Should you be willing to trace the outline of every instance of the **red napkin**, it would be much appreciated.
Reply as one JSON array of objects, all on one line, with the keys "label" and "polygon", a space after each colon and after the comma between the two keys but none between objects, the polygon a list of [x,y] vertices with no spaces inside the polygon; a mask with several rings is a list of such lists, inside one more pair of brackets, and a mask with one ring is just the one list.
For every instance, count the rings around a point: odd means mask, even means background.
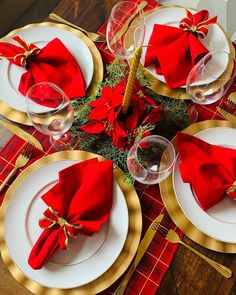
[{"label": "red napkin", "polygon": [[144,66],[147,67],[154,63],[156,69],[156,73],[164,76],[166,83],[169,88],[176,88],[185,85],[189,73],[193,67],[202,57],[208,53],[207,48],[199,41],[198,36],[206,36],[208,30],[207,26],[216,22],[216,17],[208,20],[208,11],[204,10],[192,15],[188,10],[187,12],[188,18],[184,18],[180,23],[181,28],[171,27],[171,26],[155,24],[151,35],[149,41],[144,62]]},{"label": "red napkin", "polygon": [[184,182],[190,183],[197,197],[199,204],[203,210],[206,210],[213,206],[222,200],[225,195],[233,199],[236,199],[236,149],[227,148],[210,144],[194,136],[183,133],[178,133],[176,138],[177,148],[181,162],[179,167],[182,178]]},{"label": "red napkin", "polygon": [[102,225],[109,219],[112,205],[113,183],[113,168],[112,161],[99,161],[95,158],[87,161],[77,163],[59,172],[59,182],[43,195],[42,200],[50,207],[44,212],[42,220],[40,219],[39,224],[44,230],[33,247],[29,256],[28,263],[34,269],[40,269],[49,259],[52,253],[59,247],[62,249],[67,249],[69,240],[67,239],[70,237],[76,238],[78,234],[84,234],[89,236],[98,231]]},{"label": "red napkin", "polygon": [[55,84],[65,92],[69,98],[77,98],[85,95],[85,83],[83,75],[79,65],[74,57],[60,40],[56,38],[51,41],[44,47],[40,49],[33,44],[28,44],[19,36],[17,36],[12,39],[17,42],[18,42],[19,46],[5,42],[0,42],[0,57],[5,57],[12,63],[26,68],[26,72],[22,74],[18,88],[23,95],[26,95],[27,91],[33,84],[41,82],[51,82]]}]

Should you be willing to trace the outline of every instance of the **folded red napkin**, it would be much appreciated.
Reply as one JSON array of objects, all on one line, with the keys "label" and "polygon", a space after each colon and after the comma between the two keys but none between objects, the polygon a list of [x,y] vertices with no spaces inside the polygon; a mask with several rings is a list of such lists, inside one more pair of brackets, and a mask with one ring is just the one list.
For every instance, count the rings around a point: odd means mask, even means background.
[{"label": "folded red napkin", "polygon": [[202,57],[208,53],[207,48],[199,41],[198,36],[205,37],[208,31],[207,26],[215,23],[217,18],[208,19],[209,13],[205,10],[196,13],[192,16],[191,12],[187,11],[188,18],[184,18],[180,23],[180,28],[172,27],[171,26],[155,24],[151,35],[149,41],[145,57],[144,66],[147,67],[153,64],[155,65],[156,73],[164,76],[166,83],[169,88],[176,88],[185,85],[189,73],[193,67]]},{"label": "folded red napkin", "polygon": [[222,147],[210,144],[198,138],[188,134],[182,133],[178,133],[176,139],[177,147],[181,163],[179,166],[181,176],[184,182],[190,183],[197,197],[199,204],[203,210],[206,210],[213,206],[222,200],[225,195],[233,199],[236,199],[236,149]]},{"label": "folded red napkin", "polygon": [[33,247],[29,256],[28,263],[34,269],[40,269],[47,262],[54,251],[59,247],[67,250],[69,237],[76,238],[78,234],[84,234],[89,236],[98,231],[104,222],[108,221],[112,205],[113,185],[113,168],[112,161],[99,161],[95,158],[93,159],[77,163],[59,172],[59,179],[58,183],[42,196],[42,200],[50,207],[44,213],[42,219],[40,219],[39,224],[44,230]]},{"label": "folded red napkin", "polygon": [[56,38],[51,41],[44,47],[40,49],[33,44],[27,44],[19,35],[11,39],[17,42],[19,46],[6,42],[0,42],[0,57],[5,57],[12,63],[19,66],[25,67],[26,72],[22,74],[18,88],[23,95],[26,95],[27,91],[33,84],[43,82],[51,82],[55,84],[65,92],[69,98],[77,98],[85,95],[85,81],[81,69],[79,65],[74,57],[60,40]]}]

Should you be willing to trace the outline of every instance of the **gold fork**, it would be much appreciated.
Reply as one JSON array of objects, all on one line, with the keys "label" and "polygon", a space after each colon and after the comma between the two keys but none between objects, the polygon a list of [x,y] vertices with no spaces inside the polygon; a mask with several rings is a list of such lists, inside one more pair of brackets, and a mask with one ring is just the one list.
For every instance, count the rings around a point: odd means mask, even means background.
[{"label": "gold fork", "polygon": [[229,121],[234,122],[236,122],[236,92],[232,92],[234,93],[231,93],[227,99],[227,100],[226,104],[220,107],[217,107],[217,111],[226,119]]},{"label": "gold fork", "polygon": [[229,111],[221,107],[217,107],[217,110],[226,120],[236,123],[236,115],[231,114]]},{"label": "gold fork", "polygon": [[50,15],[49,13],[49,18],[56,21],[74,28],[81,31],[87,35],[93,42],[106,42],[106,38],[103,36],[99,34],[93,32],[89,32],[82,28],[78,26],[74,25],[74,24],[67,21],[56,14],[55,13],[51,13]]},{"label": "gold fork", "polygon": [[236,105],[236,92],[232,92],[228,97],[228,101],[233,104],[234,104],[235,107]]},{"label": "gold fork", "polygon": [[179,243],[181,244],[193,252],[204,260],[208,263],[214,268],[222,275],[226,278],[228,278],[232,277],[232,272],[230,269],[223,265],[207,257],[190,246],[182,241],[177,233],[171,229],[169,229],[160,223],[159,222],[159,226],[157,229],[158,232],[166,238],[166,240],[172,243]]},{"label": "gold fork", "polygon": [[23,148],[20,154],[16,160],[14,168],[12,170],[7,177],[3,182],[0,187],[0,192],[1,192],[9,180],[15,173],[18,169],[26,165],[32,156],[34,148],[34,144],[30,143],[32,142],[27,142],[25,146]]}]

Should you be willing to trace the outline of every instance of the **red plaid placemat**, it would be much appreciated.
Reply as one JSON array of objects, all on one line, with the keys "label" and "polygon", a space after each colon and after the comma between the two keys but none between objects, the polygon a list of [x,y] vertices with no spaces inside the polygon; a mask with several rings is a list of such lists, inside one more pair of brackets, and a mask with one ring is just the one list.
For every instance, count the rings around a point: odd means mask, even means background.
[{"label": "red plaid placemat", "polygon": [[[126,294],[132,295],[133,294],[155,294],[171,262],[178,247],[176,244],[169,243],[159,235],[157,233],[144,256],[140,262],[132,277],[126,290]],[[142,237],[146,230],[155,217],[161,213],[165,213],[164,223],[176,231],[182,236],[184,235],[181,232],[170,219],[161,199],[158,185],[147,186],[136,184],[136,189],[139,196],[142,208],[143,218],[143,230]],[[25,142],[16,136],[13,136],[0,153],[0,184],[4,180],[11,170],[20,151]],[[198,121],[213,119],[224,119],[217,113],[216,106],[222,104],[223,104],[225,99],[221,99],[221,100],[209,106],[203,106],[197,105],[196,108],[198,112]],[[31,127],[25,127],[24,129],[35,136],[42,144],[45,152],[43,152],[36,150],[33,159],[29,162],[27,166],[42,156],[53,153],[47,137],[41,134]],[[114,58],[110,52],[106,49],[106,43],[97,44],[102,56],[104,63],[104,65],[112,61]],[[100,294],[113,294],[122,278],[106,290]],[[148,7],[144,10],[152,9],[158,5],[155,0],[148,0]],[[105,23],[99,31],[100,33],[105,35],[106,25]],[[0,202],[2,201],[5,191],[0,196]],[[131,0],[140,3],[142,0]]]}]

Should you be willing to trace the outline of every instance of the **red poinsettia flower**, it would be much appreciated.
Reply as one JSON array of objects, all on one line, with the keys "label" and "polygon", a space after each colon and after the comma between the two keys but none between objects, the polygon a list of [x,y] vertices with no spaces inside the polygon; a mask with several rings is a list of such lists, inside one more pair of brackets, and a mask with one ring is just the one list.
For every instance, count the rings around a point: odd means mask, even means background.
[{"label": "red poinsettia flower", "polygon": [[122,103],[125,89],[125,85],[122,85],[123,81],[121,80],[119,84],[118,84],[113,88],[106,86],[103,87],[101,91],[101,98],[98,99],[88,104],[92,109],[90,113],[87,118],[88,120],[92,120],[85,125],[81,127],[81,130],[91,134],[99,134],[103,132],[108,133],[110,136],[110,131],[113,123],[117,115],[116,109],[118,112],[119,107]]},{"label": "red poinsettia flower", "polygon": [[[116,119],[119,113],[119,108],[108,108],[110,109],[103,112],[103,116],[102,120],[100,115],[99,113],[97,117],[95,117],[95,111],[93,114],[93,120],[89,122],[80,128],[83,131],[92,134],[99,134],[103,132],[107,134],[109,136],[111,136],[112,129],[114,128],[114,125],[116,121]],[[87,118],[90,119],[90,113]],[[93,111],[94,110],[90,111],[93,112]]]},{"label": "red poinsettia flower", "polygon": [[125,91],[124,86],[122,86],[118,84],[118,85],[113,88],[106,86],[103,87],[101,93],[101,98],[94,101],[88,104],[89,106],[93,108],[91,112],[88,117],[89,120],[101,120],[107,118],[110,111],[117,107],[121,105],[122,103],[124,92]]},{"label": "red poinsettia flower", "polygon": [[114,123],[113,128],[111,133],[111,137],[113,146],[115,146],[122,150],[124,150],[126,146],[127,140],[127,133],[124,129],[124,127],[122,123],[116,120]]},{"label": "red poinsettia flower", "polygon": [[137,127],[139,123],[139,120],[138,113],[133,111],[131,115],[129,112],[128,116],[125,116],[122,112],[122,108],[120,108],[119,113],[114,123],[114,127],[111,134],[112,141],[113,145],[118,147],[119,149],[123,150],[129,146],[133,143],[133,137],[132,133]]},{"label": "red poinsettia flower", "polygon": [[93,121],[89,122],[80,128],[81,130],[90,134],[99,134],[105,131],[105,126],[103,122],[101,121]]},{"label": "red poinsettia flower", "polygon": [[[101,93],[101,98],[94,101],[88,105],[93,108],[87,118],[90,120],[87,124],[81,127],[81,130],[91,134],[97,134],[104,133],[112,138],[112,144],[122,150],[129,147],[133,144],[136,137],[139,134],[140,126],[145,125],[149,123],[153,125],[157,123],[160,119],[162,108],[161,104],[159,107],[153,99],[145,94],[138,84],[135,84],[128,112],[125,115],[122,111],[122,103],[126,85],[125,81],[121,80],[120,83],[113,88],[106,86],[103,87]],[[151,133],[147,131],[143,136],[147,136]]]},{"label": "red poinsettia flower", "polygon": [[[117,118],[113,129],[111,134],[112,140],[113,145],[116,146],[122,150],[126,148],[130,148],[133,144],[140,130],[140,127],[149,123],[155,125],[160,119],[161,114],[162,110],[162,105],[158,106],[152,106],[148,113],[145,116],[143,112],[141,117],[138,116],[138,111],[140,106],[138,104],[130,107],[128,116],[124,118],[121,113]],[[115,131],[119,128],[122,129],[125,133],[119,133]],[[143,137],[148,135],[151,133],[148,131],[142,135]]]}]

